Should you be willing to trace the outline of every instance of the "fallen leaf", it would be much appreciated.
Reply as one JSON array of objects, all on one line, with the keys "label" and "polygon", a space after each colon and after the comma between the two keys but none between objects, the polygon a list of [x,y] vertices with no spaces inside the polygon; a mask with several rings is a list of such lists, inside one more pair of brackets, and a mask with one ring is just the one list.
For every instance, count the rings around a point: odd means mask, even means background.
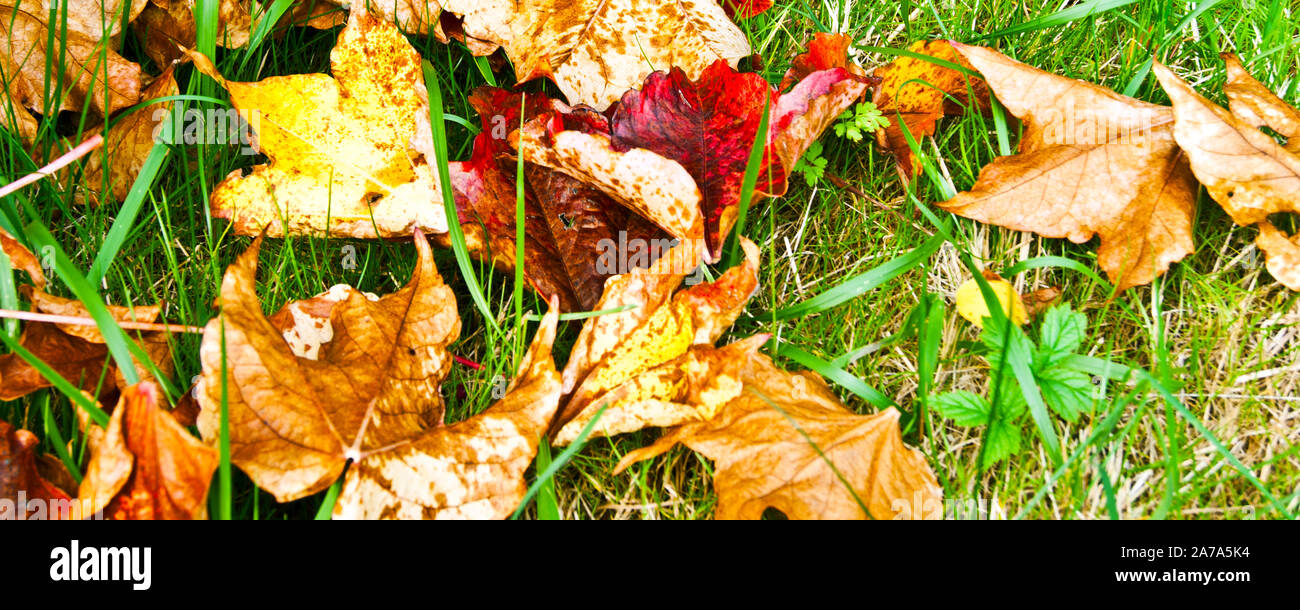
[{"label": "fallen leaf", "polygon": [[[31,9],[25,4],[19,10],[11,0],[0,2],[0,84],[7,100],[0,100],[0,125],[19,135],[30,143],[36,132],[36,122],[27,110],[48,114],[63,110],[79,110],[88,105],[97,116],[106,117],[139,101],[142,75],[140,66],[118,55],[106,39],[102,39],[101,14],[88,17],[83,21],[95,23],[93,29],[70,16],[70,24],[54,55],[49,57],[46,45],[51,35],[43,19],[50,13]],[[58,109],[44,108],[48,87],[50,99],[62,100]],[[74,26],[87,27],[89,31],[80,31]],[[54,69],[47,74],[47,62]],[[73,14],[83,15],[81,8]],[[81,7],[94,8],[95,4]]]},{"label": "fallen leaf", "polygon": [[588,408],[578,410],[578,415],[559,430],[553,441],[556,446],[572,444],[598,412],[601,416],[587,438],[595,438],[634,432],[651,427],[671,427],[713,418],[726,403],[738,397],[742,390],[740,370],[757,350],[770,339],[770,335],[757,335],[716,349],[708,343],[691,345],[679,356],[649,368],[615,385],[602,394],[582,400]]},{"label": "fallen leaf", "polygon": [[[522,153],[527,159],[583,179],[594,173],[580,168],[584,154],[603,159],[613,153],[635,154],[640,149],[679,163],[698,185],[709,261],[716,261],[725,238],[736,221],[741,195],[741,184],[751,148],[766,107],[769,113],[769,129],[754,196],[780,196],[786,192],[788,174],[810,144],[848,107],[868,89],[865,79],[840,66],[821,70],[806,75],[783,94],[756,74],[739,72],[721,60],[708,67],[694,80],[682,69],[650,73],[640,89],[628,91],[610,113],[608,145],[596,126],[581,132],[547,129],[548,141],[530,137]],[[685,221],[669,226],[653,219],[676,237]],[[530,133],[541,133],[536,125]]]},{"label": "fallen leaf", "polygon": [[234,105],[255,130],[259,149],[271,159],[268,164],[255,166],[247,176],[239,169],[217,185],[211,196],[212,215],[231,220],[237,234],[279,237],[288,234],[330,235],[367,238],[410,234],[414,228],[441,234],[448,229],[431,163],[434,158],[426,97],[419,57],[396,27],[362,11],[353,11],[331,55],[332,75],[307,74],[273,77],[251,84],[224,80],[207,59],[195,54],[196,67],[225,84]]},{"label": "fallen leaf", "polygon": [[[103,202],[104,193],[110,193],[113,200],[120,202],[125,200],[147,158],[155,145],[155,133],[161,120],[166,120],[166,113],[171,110],[172,102],[161,102],[134,111],[108,130],[103,148],[86,155],[81,176],[81,182],[90,194],[90,200],[95,203]],[[142,100],[146,101],[179,94],[179,89],[173,75],[174,65],[169,67],[141,93]],[[105,177],[105,162],[108,169]]]},{"label": "fallen leaf", "polygon": [[[35,321],[25,323],[18,343],[78,388],[92,392],[98,389],[98,396],[106,400],[116,398],[117,390],[127,385],[124,378],[111,360],[103,337],[95,326],[56,324]],[[21,286],[19,290],[30,303],[32,310],[41,313],[82,318],[90,318],[88,310],[78,301],[48,294],[42,290],[46,281],[36,258],[10,235],[0,229],[0,246],[17,268],[27,271],[34,284]],[[0,354],[0,400],[15,400],[42,388],[51,387],[52,383],[18,354]],[[170,375],[174,370],[166,335],[159,332],[130,332],[129,337],[135,341],[164,374]],[[122,307],[109,305],[108,312],[116,321],[155,322],[161,311],[161,306]],[[149,378],[147,369],[137,362],[137,369],[144,377]]]},{"label": "fallen leaf", "polygon": [[[174,61],[189,58],[184,49],[195,48],[197,41],[197,28],[191,3],[186,0],[148,0],[139,16],[132,24],[143,45],[144,52],[159,66],[166,66]],[[249,41],[254,27],[253,10],[263,11],[271,7],[271,0],[219,0],[216,42],[218,46],[229,48],[243,48]],[[273,35],[280,35],[288,25],[302,25],[326,30],[344,23],[346,15],[338,5],[324,0],[302,0],[292,4],[274,27]]]},{"label": "fallen leaf", "polygon": [[[567,398],[552,428],[558,438],[572,439],[591,416],[598,410],[600,397],[630,383],[630,388],[619,391],[645,397],[646,393],[635,388],[640,382],[655,386],[654,381],[638,380],[641,374],[687,353],[692,345],[712,345],[735,320],[757,288],[758,249],[751,241],[742,238],[741,243],[746,255],[745,262],[729,270],[712,283],[694,285],[673,295],[690,268],[681,263],[698,254],[699,246],[685,241],[647,269],[637,269],[609,280],[597,308],[601,310],[635,306],[632,310],[595,317],[585,322],[571,352],[564,373],[564,390]],[[631,422],[642,416],[630,414],[614,416]]]},{"label": "fallen leaf", "polygon": [[[36,436],[26,430],[16,429],[7,422],[0,420],[0,520],[46,519],[66,517],[70,513],[72,502],[68,495],[40,476],[37,470],[35,447],[40,443]],[[51,511],[58,513],[52,516]]]},{"label": "fallen leaf", "polygon": [[550,355],[558,323],[558,310],[553,306],[544,317],[515,379],[510,384],[503,398],[478,415],[452,425],[435,428],[405,444],[366,456],[349,469],[334,511],[334,518],[351,519],[397,518],[452,519],[499,519],[511,515],[528,491],[523,476],[533,462],[541,439],[559,403],[560,379]]},{"label": "fallen leaf", "polygon": [[445,406],[438,390],[453,361],[445,348],[458,336],[460,327],[454,296],[436,271],[427,241],[419,235],[415,243],[420,256],[413,277],[401,291],[373,300],[354,290],[328,305],[329,340],[313,350],[295,349],[263,314],[255,291],[258,240],[226,271],[221,290],[221,315],[207,324],[200,352],[203,368],[198,393],[201,409],[198,425],[204,439],[212,443],[218,435],[225,374],[232,459],[255,483],[285,502],[324,490],[342,473],[346,462],[409,440],[442,423]]},{"label": "fallen leaf", "polygon": [[973,188],[940,205],[945,209],[978,221],[1081,243],[1099,235],[1098,263],[1119,290],[1146,284],[1194,250],[1191,225],[1195,207],[1195,181],[1186,158],[1174,140],[1172,109],[1122,96],[1100,86],[1047,73],[1014,60],[993,50],[954,43],[955,48],[975,66],[1011,113],[1024,121],[1019,155],[999,158],[984,168]]},{"label": "fallen leaf", "polygon": [[[665,421],[665,417],[639,413],[644,407],[622,405],[622,401],[672,400],[683,392],[699,394],[698,387],[711,381],[697,362],[689,360],[673,363],[695,346],[712,346],[735,321],[758,286],[759,253],[756,245],[742,238],[746,259],[713,282],[698,284],[665,298],[686,276],[680,265],[673,269],[673,262],[691,254],[689,247],[679,247],[647,271],[634,271],[608,283],[600,305],[602,309],[636,304],[639,308],[619,315],[633,314],[624,320],[604,320],[613,316],[595,317],[584,324],[565,371],[566,389],[573,388],[560,412],[557,442],[565,444],[573,439],[594,413],[612,397],[611,421],[601,429],[611,435],[641,428],[622,429],[612,421]],[[687,370],[694,370],[699,383],[681,385]],[[704,360],[726,359],[727,353],[704,352]],[[666,362],[669,370],[641,376]],[[675,378],[671,383],[658,380],[666,375]]]},{"label": "fallen leaf", "polygon": [[[593,184],[534,163],[525,163],[524,214],[524,276],[544,298],[559,296],[563,311],[590,310],[599,298],[607,278],[630,267],[644,267],[656,259],[669,241],[669,234],[632,209],[641,210],[649,217],[672,216],[698,209],[698,189],[678,166],[679,179],[669,186],[671,174],[660,174],[659,170],[671,161],[664,160],[643,164],[619,163],[615,152],[601,158],[615,163],[617,171],[605,175],[627,181],[627,189],[606,181]],[[512,157],[508,136],[520,123],[521,95],[487,87],[474,90],[469,99],[483,121],[483,132],[475,139],[472,159],[450,164],[459,218],[472,254],[513,271],[516,227],[516,159]],[[529,121],[545,114],[549,122],[567,125],[577,130],[588,124],[604,124],[604,118],[588,109],[574,109],[541,95],[529,94],[522,118]],[[653,185],[655,197],[639,194],[636,185]],[[598,158],[590,166],[599,168]],[[647,152],[642,159],[654,156]]]},{"label": "fallen leaf", "polygon": [[[983,320],[991,316],[991,312],[977,281],[973,278],[963,283],[958,289],[955,298],[958,314],[979,328],[983,328]],[[985,270],[983,275],[999,302],[1004,315],[1009,316],[1016,325],[1023,325],[1028,322],[1029,316],[1024,302],[1011,284],[995,273]]]},{"label": "fallen leaf", "polygon": [[26,272],[37,289],[44,289],[46,280],[40,263],[33,253],[24,246],[1,226],[0,228],[0,253],[8,257],[11,268]]},{"label": "fallen leaf", "polygon": [[[914,158],[903,131],[904,124],[916,143],[934,133],[937,121],[944,117],[963,113],[970,102],[972,91],[977,106],[982,109],[988,109],[990,98],[988,86],[981,78],[970,78],[956,70],[914,57],[900,56],[890,63],[876,69],[874,75],[882,80],[875,92],[873,102],[892,125],[876,132],[877,144],[895,156],[904,175],[909,178],[919,172],[919,162]],[[907,49],[915,53],[962,66],[974,71],[974,66],[946,40],[917,41]]]},{"label": "fallen leaf", "polygon": [[821,378],[810,372],[791,374],[776,367],[765,355],[753,353],[741,371],[743,393],[725,404],[714,417],[673,428],[652,445],[627,453],[615,469],[616,474],[637,462],[660,455],[680,443],[715,461],[714,485],[718,498],[716,519],[758,519],[771,507],[794,519],[860,519],[869,516],[875,519],[910,518],[930,514],[927,507],[942,504],[942,492],[922,453],[904,445],[899,427],[899,412],[892,407],[874,415],[857,415],[845,408]]},{"label": "fallen leaf", "polygon": [[[461,29],[470,38],[500,46],[510,59],[520,82],[544,76],[555,82],[571,104],[586,104],[603,111],[627,90],[636,86],[656,67],[675,67],[691,78],[698,77],[706,67],[720,60],[734,66],[738,60],[752,53],[744,34],[730,20],[715,0],[576,0],[532,0],[522,3],[511,0],[445,0],[443,9],[461,17]],[[413,20],[426,29],[435,21],[431,16]],[[491,52],[491,46],[477,44],[476,53]]]},{"label": "fallen leaf", "polygon": [[445,348],[458,336],[460,323],[453,294],[438,275],[427,240],[416,234],[419,259],[414,277],[400,292],[376,298],[343,286],[311,299],[292,303],[270,318],[263,316],[254,288],[258,241],[230,267],[223,282],[221,316],[207,325],[201,351],[203,373],[198,390],[200,406],[199,426],[204,438],[213,443],[218,433],[225,374],[233,462],[281,502],[323,491],[349,467],[333,514],[337,518],[499,518],[510,514],[526,492],[522,474],[532,462],[538,442],[558,407],[560,380],[550,355],[558,320],[555,300],[542,322],[519,372],[503,399],[479,415],[451,425],[443,425],[444,406],[439,387],[453,360]]},{"label": "fallen leaf", "polygon": [[206,500],[210,482],[219,462],[218,452],[195,438],[162,407],[164,400],[161,389],[154,383],[148,381],[125,388],[106,428],[95,426],[82,417],[82,423],[88,437],[90,460],[79,488],[76,518],[87,518],[97,515],[116,520],[186,520],[207,518]]},{"label": "fallen leaf", "polygon": [[117,35],[123,22],[130,23],[144,10],[147,0],[95,0],[75,2],[63,0],[0,0],[0,6],[14,8],[40,19],[47,19],[51,12],[57,13],[61,29],[65,20],[67,30],[96,40]]},{"label": "fallen leaf", "polygon": [[1294,153],[1300,153],[1300,112],[1282,100],[1259,81],[1249,74],[1236,55],[1225,53],[1220,56],[1225,60],[1228,78],[1223,89],[1230,101],[1230,110],[1235,116],[1257,128],[1267,126],[1286,139],[1285,148]]},{"label": "fallen leaf", "polygon": [[[1296,111],[1247,74],[1236,57],[1225,55],[1229,76],[1225,89],[1231,102],[1231,112],[1204,98],[1166,67],[1157,62],[1153,70],[1173,102],[1176,121],[1174,135],[1190,160],[1192,170],[1214,200],[1240,225],[1258,224],[1260,233],[1256,243],[1266,253],[1266,264],[1271,274],[1290,289],[1300,291],[1300,244],[1280,232],[1268,219],[1271,214],[1300,212],[1300,155],[1295,147],[1300,143],[1295,137],[1300,124]],[[1260,128],[1265,125],[1288,139],[1287,145],[1280,144]]]}]

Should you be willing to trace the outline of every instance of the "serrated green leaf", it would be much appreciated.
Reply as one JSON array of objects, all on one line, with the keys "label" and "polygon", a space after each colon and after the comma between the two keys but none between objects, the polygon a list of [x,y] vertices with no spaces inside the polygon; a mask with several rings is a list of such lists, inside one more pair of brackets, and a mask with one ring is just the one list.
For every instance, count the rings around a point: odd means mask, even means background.
[{"label": "serrated green leaf", "polygon": [[1006,420],[999,418],[990,428],[986,437],[986,445],[983,449],[982,467],[986,468],[995,463],[1019,452],[1021,444],[1021,433],[1019,427]]},{"label": "serrated green leaf", "polygon": [[1081,372],[1062,367],[1054,367],[1039,374],[1038,379],[1040,389],[1047,404],[1053,411],[1071,423],[1076,423],[1081,413],[1092,411],[1093,403],[1091,377]]},{"label": "serrated green leaf", "polygon": [[1040,338],[1035,355],[1035,368],[1039,371],[1052,367],[1079,349],[1084,339],[1087,328],[1087,319],[1083,314],[1073,311],[1067,303],[1050,308],[1044,315],[1040,328]]},{"label": "serrated green leaf", "polygon": [[933,406],[941,415],[959,425],[968,427],[988,425],[991,407],[987,400],[983,397],[968,391],[953,391],[934,397],[932,401]]}]

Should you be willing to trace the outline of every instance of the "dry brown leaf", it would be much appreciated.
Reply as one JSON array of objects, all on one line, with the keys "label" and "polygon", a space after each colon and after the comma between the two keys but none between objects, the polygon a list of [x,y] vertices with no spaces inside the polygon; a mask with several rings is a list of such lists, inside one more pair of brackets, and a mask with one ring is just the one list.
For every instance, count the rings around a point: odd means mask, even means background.
[{"label": "dry brown leaf", "polygon": [[[99,390],[98,396],[107,400],[116,398],[117,390],[127,385],[125,379],[111,360],[103,337],[95,326],[26,322],[19,343],[70,382],[87,391]],[[43,291],[46,281],[36,258],[10,235],[0,229],[0,246],[15,268],[25,270],[31,277],[34,284],[21,286],[20,291],[32,304],[33,312],[89,319],[89,312],[79,301],[51,295]],[[53,384],[17,354],[0,354],[0,400],[13,400]],[[166,376],[174,370],[166,335],[158,332],[131,332],[130,336]],[[161,306],[124,307],[109,305],[108,312],[116,321],[155,322],[160,314]],[[146,378],[151,378],[146,368],[136,361],[136,369]]]},{"label": "dry brown leaf", "polygon": [[[585,104],[603,110],[657,67],[677,66],[695,77],[714,60],[725,59],[732,65],[751,53],[748,41],[715,0],[542,0],[368,0],[368,11],[412,34],[433,33],[439,40],[461,39],[475,55],[486,56],[501,48],[510,59],[521,82],[544,76],[554,81],[572,104]],[[349,5],[343,0],[329,0],[338,5]]]},{"label": "dry brown leaf", "polygon": [[9,233],[4,228],[0,227],[0,253],[8,257],[11,268],[26,272],[37,289],[44,289],[46,282],[41,265],[33,253],[20,243]]},{"label": "dry brown leaf", "polygon": [[149,0],[0,0],[0,6],[16,8],[44,21],[52,10],[56,11],[61,19],[66,17],[67,30],[95,39],[99,39],[118,34],[124,18],[127,23],[133,22],[144,9]]},{"label": "dry brown leaf", "polygon": [[184,520],[205,518],[208,487],[219,462],[218,452],[192,436],[160,405],[165,404],[161,389],[152,382],[144,382],[124,389],[106,429],[90,424],[83,414],[82,423],[88,437],[90,460],[79,488],[76,518],[87,518],[99,514],[114,520]]},{"label": "dry brown leaf", "polygon": [[[183,49],[195,48],[197,28],[191,3],[186,0],[150,0],[132,25],[142,42],[146,54],[160,67],[188,57]],[[259,11],[269,8],[273,0],[218,0],[219,27],[216,36],[216,45],[229,48],[239,48],[247,44],[254,28],[252,16],[255,3],[260,3]],[[303,25],[321,29],[329,29],[345,22],[345,13],[338,5],[324,0],[301,0],[295,2],[276,25],[273,34],[279,36],[288,25]]]},{"label": "dry brown leaf", "polygon": [[1225,60],[1228,78],[1223,89],[1230,101],[1230,110],[1235,116],[1257,128],[1267,126],[1288,140],[1285,146],[1291,152],[1300,153],[1300,112],[1287,104],[1255,78],[1244,68],[1239,58],[1232,54],[1225,53],[1221,56]]},{"label": "dry brown leaf", "polygon": [[999,158],[983,169],[974,188],[940,205],[945,209],[979,221],[1082,243],[1099,235],[1098,263],[1119,290],[1146,284],[1194,250],[1191,225],[1195,207],[1195,179],[1173,136],[1173,110],[1122,96],[1100,86],[1047,73],[1014,60],[991,49],[953,44],[982,74],[995,94],[1025,124],[1019,155]]},{"label": "dry brown leaf", "polygon": [[255,128],[259,147],[272,161],[255,167],[249,175],[235,171],[215,188],[210,199],[214,216],[231,219],[237,234],[256,235],[264,230],[271,237],[296,234],[366,237],[409,235],[415,229],[438,233],[448,230],[439,190],[430,164],[433,154],[426,94],[418,55],[395,26],[361,11],[354,11],[331,55],[332,75],[304,74],[269,78],[252,84],[225,81],[206,58],[195,56],[196,67],[225,83],[233,104]]},{"label": "dry brown leaf", "polygon": [[[1166,67],[1157,63],[1153,69],[1173,101],[1176,120],[1175,136],[1189,158],[1196,177],[1236,223],[1244,226],[1260,222],[1272,214],[1300,210],[1300,157],[1289,151],[1255,126],[1255,118],[1270,117],[1277,113],[1257,115],[1254,110],[1241,110],[1251,120],[1243,120],[1198,94]],[[1261,108],[1265,105],[1248,106],[1238,103],[1239,108]],[[1266,105],[1274,108],[1280,101]]]},{"label": "dry brown leaf", "polygon": [[[712,282],[690,286],[662,302],[661,297],[679,284],[683,275],[657,265],[609,280],[600,307],[641,303],[637,310],[592,318],[585,323],[566,369],[566,385],[571,378],[574,383],[557,420],[556,442],[562,444],[570,443],[601,406],[608,406],[596,435],[630,432],[652,425],[673,425],[712,412],[717,405],[689,406],[680,402],[704,394],[708,400],[717,401],[716,395],[705,388],[716,381],[714,371],[725,369],[725,360],[743,347],[689,353],[693,346],[711,346],[733,324],[758,286],[759,253],[756,245],[742,237],[746,260]],[[604,320],[617,315],[636,314],[622,320]],[[673,251],[664,258],[678,256],[681,251]]]},{"label": "dry brown leaf", "polygon": [[404,442],[443,422],[444,405],[438,389],[453,362],[445,347],[458,336],[460,325],[453,294],[436,270],[427,240],[417,235],[418,262],[413,277],[402,290],[373,301],[355,290],[328,305],[329,341],[311,351],[295,350],[262,311],[255,289],[258,240],[226,272],[221,291],[221,315],[207,324],[201,349],[203,369],[198,395],[202,409],[198,423],[204,439],[215,439],[219,430],[219,413],[222,400],[222,340],[224,331],[232,460],[258,484],[284,502],[324,490],[342,473],[346,462]]},{"label": "dry brown leaf", "polygon": [[559,319],[555,303],[543,319],[515,379],[510,384],[504,397],[479,415],[448,426],[441,426],[390,450],[365,455],[349,469],[334,511],[334,517],[348,519],[400,518],[449,519],[499,519],[511,515],[528,491],[523,476],[533,461],[539,444],[559,404],[561,380],[550,355]]},{"label": "dry brown leaf", "polygon": [[263,316],[255,292],[256,243],[228,270],[222,289],[222,314],[207,327],[201,352],[205,370],[197,392],[202,409],[198,423],[206,439],[216,438],[222,391],[221,337],[224,327],[232,458],[258,485],[284,502],[321,491],[336,479],[351,461],[335,509],[335,518],[500,518],[512,512],[526,491],[523,476],[558,405],[561,383],[550,354],[559,317],[554,300],[506,397],[481,414],[450,426],[442,423],[444,408],[439,389],[452,360],[445,347],[458,336],[459,325],[454,296],[437,273],[427,241],[417,234],[418,265],[414,278],[398,293],[376,298],[342,286],[311,299],[292,303],[270,318]]},{"label": "dry brown leaf", "polygon": [[[1300,127],[1300,114],[1245,72],[1236,56],[1225,55],[1229,76],[1225,89],[1231,104],[1231,112],[1201,96],[1170,70],[1157,62],[1153,70],[1173,102],[1176,121],[1175,136],[1189,158],[1196,177],[1236,223],[1244,226],[1256,223],[1261,228],[1256,244],[1266,255],[1266,265],[1272,275],[1292,290],[1300,290],[1300,242],[1281,233],[1268,219],[1271,214],[1300,212],[1300,138],[1295,137]],[[1286,145],[1280,144],[1260,128],[1265,125],[1289,140]]]},{"label": "dry brown leaf", "polygon": [[[983,110],[989,107],[989,86],[980,78],[968,78],[961,72],[924,60],[911,57],[899,57],[892,62],[875,70],[874,75],[882,80],[875,92],[874,103],[891,123],[890,127],[876,132],[877,143],[895,156],[905,176],[914,176],[920,168],[902,131],[902,124],[906,126],[913,139],[918,142],[934,133],[937,121],[945,116],[963,113],[970,99],[970,91],[974,92],[976,104]],[[918,41],[909,47],[909,51],[960,65],[975,71],[975,67],[946,40]]]},{"label": "dry brown leaf", "polygon": [[[161,113],[170,111],[172,102],[161,102],[135,111],[110,128],[105,138],[105,146],[87,155],[81,176],[82,183],[88,191],[92,202],[99,203],[103,201],[102,189],[105,183],[104,166],[107,161],[107,191],[115,201],[124,201],[155,144],[155,133]],[[145,101],[179,94],[179,89],[173,74],[175,66],[170,66],[142,92],[141,97]]]},{"label": "dry brown leaf", "polygon": [[679,442],[715,461],[714,485],[718,498],[716,519],[758,519],[771,507],[794,519],[859,519],[867,517],[886,519],[922,512],[914,508],[942,502],[942,492],[922,453],[904,445],[898,423],[900,412],[891,408],[874,415],[856,415],[843,406],[821,378],[810,372],[790,374],[776,367],[766,356],[754,353],[741,370],[742,394],[724,405],[714,417],[673,428],[652,445],[628,453],[616,467],[616,473],[637,462],[662,454]]},{"label": "dry brown leaf", "polygon": [[[64,517],[70,515],[71,503],[69,496],[38,473],[35,449],[40,442],[30,431],[15,428],[5,421],[0,421],[0,520],[31,519],[46,519]],[[60,514],[50,515],[51,509]]]},{"label": "dry brown leaf", "polygon": [[742,390],[740,369],[770,339],[769,335],[757,335],[720,348],[707,344],[691,345],[684,354],[635,375],[602,394],[585,400],[590,407],[579,411],[577,416],[562,427],[553,440],[555,445],[564,446],[574,442],[585,426],[600,412],[600,418],[587,438],[610,436],[638,431],[650,427],[670,427],[692,422],[708,420],[715,416],[726,403],[738,397]]},{"label": "dry brown leaf", "polygon": [[[139,102],[142,83],[141,66],[118,55],[108,40],[100,38],[99,29],[86,33],[70,26],[66,33],[66,49],[55,49],[55,56],[47,58],[48,29],[44,21],[49,13],[36,11],[24,4],[22,9],[14,9],[12,0],[6,0],[0,4],[0,85],[7,99],[0,100],[0,125],[30,140],[35,134],[36,122],[27,110],[45,113],[44,92],[47,85],[62,103],[58,110],[79,110],[88,103],[95,114],[104,117]],[[46,79],[47,61],[58,71]],[[98,25],[100,19],[96,17],[92,21]],[[61,85],[64,91],[53,91]]]},{"label": "dry brown leaf", "polygon": [[637,148],[622,152],[613,147],[607,134],[568,130],[548,134],[549,115],[530,121],[522,130],[511,132],[511,144],[521,150],[525,160],[565,173],[583,183],[595,186],[621,204],[663,229],[670,235],[680,240],[701,239],[704,234],[704,221],[700,209],[700,192],[690,174],[678,163],[648,150]]},{"label": "dry brown leaf", "polygon": [[603,111],[626,91],[639,85],[654,68],[678,67],[695,79],[711,63],[722,58],[734,66],[739,59],[752,53],[746,39],[715,0],[527,0],[445,0],[443,9],[462,17],[461,28],[468,37],[502,46],[521,82],[544,76],[554,81],[572,104],[586,104]]}]

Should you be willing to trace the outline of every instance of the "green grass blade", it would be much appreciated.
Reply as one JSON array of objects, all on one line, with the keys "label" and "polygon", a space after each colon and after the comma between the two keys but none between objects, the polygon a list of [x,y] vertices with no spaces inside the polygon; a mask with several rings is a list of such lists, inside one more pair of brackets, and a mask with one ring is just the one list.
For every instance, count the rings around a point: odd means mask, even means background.
[{"label": "green grass blade", "polygon": [[487,303],[474,271],[460,224],[450,177],[447,153],[447,146],[441,89],[437,75],[432,66],[427,60],[422,60],[423,74],[429,98],[430,119],[434,142],[439,181],[448,228],[458,265],[471,294],[471,298],[482,315],[485,322],[494,336],[500,335],[501,331],[491,310]]},{"label": "green grass blade", "polygon": [[[589,422],[585,425],[576,438],[558,457],[545,468],[530,487],[522,500],[510,518],[514,520],[519,518],[535,496],[540,493],[543,487],[552,481],[555,475],[584,447],[591,432],[602,417],[609,405],[604,403]],[[544,439],[540,443],[548,442]]]}]

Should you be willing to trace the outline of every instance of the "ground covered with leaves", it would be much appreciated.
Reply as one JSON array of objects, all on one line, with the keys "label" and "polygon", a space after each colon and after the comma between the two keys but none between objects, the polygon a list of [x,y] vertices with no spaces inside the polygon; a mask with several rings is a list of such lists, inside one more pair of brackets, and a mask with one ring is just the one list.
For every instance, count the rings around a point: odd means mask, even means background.
[{"label": "ground covered with leaves", "polygon": [[[430,10],[421,3],[217,0],[80,3],[0,0],[3,162],[0,166],[0,340],[0,517],[28,517],[62,499],[73,518],[1060,518],[1293,518],[1300,510],[1299,306],[1300,131],[1297,18],[1290,3],[1099,0],[1073,3],[739,2],[455,2]],[[7,508],[9,497],[48,502]]]}]

